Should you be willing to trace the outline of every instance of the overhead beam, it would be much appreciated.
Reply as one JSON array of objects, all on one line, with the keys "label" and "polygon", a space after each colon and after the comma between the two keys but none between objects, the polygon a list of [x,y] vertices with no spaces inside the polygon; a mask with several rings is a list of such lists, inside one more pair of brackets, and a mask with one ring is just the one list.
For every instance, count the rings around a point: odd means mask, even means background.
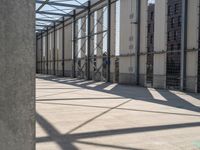
[{"label": "overhead beam", "polygon": [[58,13],[52,12],[42,11],[38,11],[35,13],[42,14],[50,15],[63,16],[67,16],[71,17],[73,15],[68,14]]},{"label": "overhead beam", "polygon": [[50,25],[48,25],[36,24],[36,26],[41,27],[53,27]]},{"label": "overhead beam", "polygon": [[[51,2],[47,1],[47,2],[44,3],[46,4],[54,6],[59,6],[66,7],[77,8],[81,9],[79,8],[86,8],[86,6],[81,5],[69,4],[63,3]],[[44,2],[45,1],[36,0],[36,3],[41,4],[43,4]]]},{"label": "overhead beam", "polygon": [[37,21],[50,22],[52,22],[56,20],[46,19],[36,18],[36,22]]},{"label": "overhead beam", "polygon": [[49,0],[45,0],[47,1],[43,1],[42,5],[35,11],[37,12],[43,8],[46,3],[48,3]]}]

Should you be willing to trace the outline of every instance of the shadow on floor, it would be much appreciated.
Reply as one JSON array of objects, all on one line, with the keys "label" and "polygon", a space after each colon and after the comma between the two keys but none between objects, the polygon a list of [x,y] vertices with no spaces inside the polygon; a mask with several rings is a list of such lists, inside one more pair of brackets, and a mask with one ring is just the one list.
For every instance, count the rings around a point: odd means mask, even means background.
[{"label": "shadow on floor", "polygon": [[[145,132],[150,132],[164,130],[176,129],[185,128],[198,127],[200,126],[200,122],[185,123],[179,124],[162,125],[154,126],[141,127],[131,128],[117,129],[113,130],[101,131],[90,132],[82,133],[71,133],[72,131],[69,132],[65,134],[61,134],[51,123],[47,121],[44,117],[37,113],[36,117],[37,119],[38,124],[47,132],[48,136],[46,137],[40,137],[36,138],[36,142],[38,143],[47,142],[56,142],[62,150],[78,150],[78,148],[74,146],[74,143],[80,143],[94,146],[110,148],[116,149],[127,150],[143,150],[141,149],[134,148],[130,147],[127,147],[112,145],[103,144],[87,142],[80,140],[91,138],[103,137],[110,136],[128,134],[138,133]],[[109,109],[108,111],[101,114],[95,117],[91,120],[89,120],[85,123],[80,125],[79,127],[83,126],[87,123],[110,111]],[[75,128],[77,129],[73,129],[73,131],[74,131],[79,128]]]},{"label": "shadow on floor", "polygon": [[[59,83],[66,84],[97,91],[113,94],[113,97],[95,98],[76,98],[54,99],[48,99],[38,98],[37,103],[56,105],[67,105],[81,107],[93,107],[101,109],[107,109],[102,112],[79,125],[75,127],[71,130],[65,134],[61,134],[52,124],[39,113],[36,114],[36,118],[38,123],[46,132],[49,135],[45,137],[40,137],[36,138],[36,143],[51,142],[55,142],[63,150],[78,150],[74,143],[82,144],[110,149],[129,150],[144,150],[140,149],[131,147],[121,146],[109,144],[102,144],[93,142],[83,141],[85,139],[121,135],[139,133],[159,131],[166,130],[178,129],[196,127],[200,127],[200,122],[195,122],[175,124],[163,125],[149,126],[117,129],[111,130],[98,131],[79,133],[74,133],[75,131],[91,122],[100,117],[115,109],[129,111],[135,111],[157,113],[176,115],[180,115],[193,116],[199,117],[199,115],[166,112],[162,112],[150,110],[151,111],[144,110],[130,109],[119,107],[128,103],[134,99],[148,102],[187,110],[196,112],[200,112],[199,107],[196,106],[168,91],[162,90],[156,90],[168,101],[161,101],[158,99],[153,98],[152,94],[145,88],[129,86],[117,85],[110,90],[103,90],[107,87],[112,84],[107,83],[103,83],[95,87],[90,87],[86,85],[94,84],[95,82],[86,83],[79,85],[76,84],[84,81],[80,81],[76,82],[76,79],[70,79],[69,83],[62,78],[62,81],[59,80],[59,78],[51,76],[52,77],[40,77],[40,78],[45,80]],[[123,103],[119,104],[114,107],[94,106],[87,105],[81,104],[74,104],[52,103],[47,101],[66,100],[81,100],[104,99],[120,99],[123,98],[127,98]]]},{"label": "shadow on floor", "polygon": [[[144,101],[151,103],[153,103],[171,107],[183,109],[195,112],[200,112],[200,107],[194,105],[187,100],[182,98],[171,92],[167,90],[157,90],[158,93],[163,96],[166,100],[167,101],[162,101],[159,99],[155,99],[152,95],[147,88],[131,86],[123,85],[117,85],[113,88],[109,90],[105,90],[105,88],[111,85],[111,83],[108,83],[100,82],[101,84],[90,87],[89,85],[96,84],[96,82],[92,81],[88,82],[88,83],[83,80],[66,78],[60,78],[53,76],[41,76],[41,75],[37,78],[45,80],[59,83],[64,84],[72,85],[74,86],[92,90],[103,92],[115,95],[119,97],[119,96],[124,98],[137,100]],[[44,99],[38,98],[37,101],[43,101],[48,100],[46,101],[60,100],[58,99]],[[199,94],[192,94],[190,95],[200,100],[199,98],[200,98]],[[84,83],[82,84],[76,84],[78,83]],[[83,99],[85,98],[80,98]]]}]

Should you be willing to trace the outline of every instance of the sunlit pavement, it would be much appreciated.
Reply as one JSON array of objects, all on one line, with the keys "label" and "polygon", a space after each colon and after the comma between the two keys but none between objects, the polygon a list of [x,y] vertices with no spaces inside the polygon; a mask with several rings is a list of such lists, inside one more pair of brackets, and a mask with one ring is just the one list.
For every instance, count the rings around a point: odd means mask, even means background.
[{"label": "sunlit pavement", "polygon": [[196,94],[189,94],[173,91],[158,90],[150,88],[145,88],[100,82],[86,81],[78,79],[66,78],[60,78],[52,76],[48,76],[38,75],[37,81],[37,99],[36,104],[37,108],[36,141],[36,146],[37,150],[200,150],[200,95]]}]

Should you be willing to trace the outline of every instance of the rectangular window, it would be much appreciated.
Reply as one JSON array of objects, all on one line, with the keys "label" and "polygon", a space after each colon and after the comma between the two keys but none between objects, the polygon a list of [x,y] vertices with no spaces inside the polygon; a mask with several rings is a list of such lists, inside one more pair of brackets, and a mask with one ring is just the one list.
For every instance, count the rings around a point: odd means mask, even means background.
[{"label": "rectangular window", "polygon": [[178,16],[178,26],[181,26],[181,21],[182,23],[181,18],[182,20],[181,16]]},{"label": "rectangular window", "polygon": [[174,9],[175,15],[178,11],[178,4],[175,4],[175,7]]},{"label": "rectangular window", "polygon": [[168,16],[170,16],[171,12],[171,6],[168,6]]},{"label": "rectangular window", "polygon": [[155,19],[154,18],[154,12],[151,12],[151,20]]},{"label": "rectangular window", "polygon": [[171,28],[175,27],[174,26],[174,18],[172,16],[171,21]]}]

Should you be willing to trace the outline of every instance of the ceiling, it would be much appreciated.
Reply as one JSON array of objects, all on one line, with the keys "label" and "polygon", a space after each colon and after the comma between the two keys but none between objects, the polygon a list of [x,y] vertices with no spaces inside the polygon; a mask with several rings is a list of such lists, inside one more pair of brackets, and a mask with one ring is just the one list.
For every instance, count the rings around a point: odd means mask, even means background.
[{"label": "ceiling", "polygon": [[55,24],[53,23],[58,23],[62,21],[63,19],[67,19],[73,17],[73,10],[79,10],[79,11],[87,8],[88,3],[86,2],[89,0],[35,0],[36,4],[36,32],[41,32],[47,30],[47,28],[51,27]]}]

